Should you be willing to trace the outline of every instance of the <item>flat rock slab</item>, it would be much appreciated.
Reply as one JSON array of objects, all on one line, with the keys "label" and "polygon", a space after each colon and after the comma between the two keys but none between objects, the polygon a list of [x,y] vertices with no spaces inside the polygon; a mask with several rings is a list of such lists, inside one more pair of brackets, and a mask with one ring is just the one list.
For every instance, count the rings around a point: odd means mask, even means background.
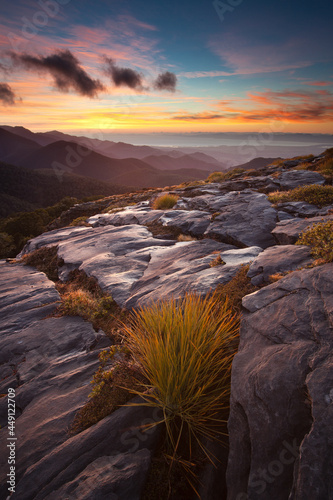
[{"label": "flat rock slab", "polygon": [[[157,299],[164,299],[170,297],[179,298],[188,291],[205,294],[214,289],[219,284],[228,282],[238,271],[241,265],[253,260],[263,249],[256,247],[241,249],[236,249],[232,246],[206,239],[199,241],[179,243],[169,249],[162,249],[154,254],[147,269],[141,279],[133,286],[130,299],[126,303],[126,307],[132,308],[145,305]],[[212,262],[220,255],[225,264],[211,267]]]},{"label": "flat rock slab", "polygon": [[27,266],[7,263],[3,261],[0,264],[0,310],[1,336],[13,334],[37,319],[44,318],[56,309],[60,297],[53,283],[42,273],[33,268]]},{"label": "flat rock slab", "polygon": [[[268,200],[266,195],[248,190],[241,192],[231,192],[225,195],[218,197],[200,197],[199,203],[207,203],[210,209],[220,212],[206,230],[205,234],[210,237],[217,237],[222,241],[231,243],[241,247],[252,246],[258,246],[264,248],[274,245],[275,242],[271,232],[275,228],[277,220],[277,212]],[[197,203],[197,199],[193,199],[193,204]]]},{"label": "flat rock slab", "polygon": [[311,269],[298,271],[244,298],[239,350],[233,361],[229,428],[230,448],[227,477],[229,499],[248,498],[262,500],[277,499],[308,500],[330,498],[333,490],[333,432],[332,419],[333,355],[333,263]]},{"label": "flat rock slab", "polygon": [[313,259],[310,254],[310,249],[308,246],[294,245],[280,245],[271,247],[262,252],[251,264],[247,275],[251,280],[252,284],[256,286],[266,284],[270,282],[270,276],[276,273],[282,273],[297,270],[313,263]]},{"label": "flat rock slab", "polygon": [[326,216],[322,216],[305,219],[297,218],[283,221],[279,222],[273,230],[272,233],[276,239],[277,242],[282,245],[287,245],[296,243],[301,233],[312,226],[317,223],[325,222],[333,220],[333,215],[328,215]]},{"label": "flat rock slab", "polygon": [[332,205],[321,208],[315,205],[310,204],[305,202],[286,202],[277,204],[277,209],[286,213],[293,217],[297,217],[302,218],[319,216],[326,215],[333,209]]},{"label": "flat rock slab", "polygon": [[307,185],[316,184],[321,185],[325,184],[325,179],[322,175],[317,172],[310,171],[304,170],[291,170],[289,171],[283,171],[277,179],[281,190],[290,190],[299,187]]}]

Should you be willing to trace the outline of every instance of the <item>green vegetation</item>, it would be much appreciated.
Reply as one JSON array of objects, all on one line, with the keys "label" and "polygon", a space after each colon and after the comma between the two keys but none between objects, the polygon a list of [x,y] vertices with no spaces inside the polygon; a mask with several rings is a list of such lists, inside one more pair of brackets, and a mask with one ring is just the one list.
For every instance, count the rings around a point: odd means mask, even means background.
[{"label": "green vegetation", "polygon": [[42,209],[38,209],[32,212],[19,213],[4,219],[0,220],[0,233],[3,233],[3,238],[8,240],[11,244],[1,248],[0,253],[0,258],[13,257],[18,254],[29,239],[39,235],[45,231],[48,224],[66,210],[79,201],[74,198],[65,198],[55,205]]},{"label": "green vegetation", "polygon": [[181,439],[187,439],[189,456],[184,458],[191,459],[192,444],[198,444],[209,457],[201,441],[203,437],[215,440],[219,434],[219,427],[223,421],[219,415],[228,405],[230,385],[229,379],[231,362],[237,348],[238,320],[232,313],[227,301],[220,303],[215,295],[204,298],[188,293],[184,298],[178,300],[160,301],[134,312],[130,325],[123,325],[126,333],[125,339],[133,354],[134,359],[140,364],[142,373],[148,382],[142,390],[137,392],[145,401],[144,405],[161,408],[163,414],[162,421],[166,426],[168,439],[172,450],[172,458],[176,457]]},{"label": "green vegetation", "polygon": [[328,205],[333,204],[333,186],[324,186],[313,184],[315,185],[310,185],[299,187],[289,191],[284,191],[271,193],[268,197],[268,200],[272,203],[282,203],[292,201],[302,201],[321,207]]},{"label": "green vegetation", "polygon": [[85,197],[102,197],[127,192],[128,188],[113,185],[109,183],[64,172],[59,178],[52,169],[34,170],[7,164],[0,162],[0,217],[7,217],[19,211],[31,211],[59,203],[64,198],[71,197],[81,199]]},{"label": "green vegetation", "polygon": [[176,204],[178,200],[178,196],[166,193],[156,198],[153,203],[152,207],[156,210],[165,210],[173,208],[175,204]]},{"label": "green vegetation", "polygon": [[325,263],[333,261],[333,220],[325,222],[317,223],[308,229],[302,232],[296,244],[303,245],[307,245],[311,247],[311,253],[314,258],[319,259],[320,263]]}]

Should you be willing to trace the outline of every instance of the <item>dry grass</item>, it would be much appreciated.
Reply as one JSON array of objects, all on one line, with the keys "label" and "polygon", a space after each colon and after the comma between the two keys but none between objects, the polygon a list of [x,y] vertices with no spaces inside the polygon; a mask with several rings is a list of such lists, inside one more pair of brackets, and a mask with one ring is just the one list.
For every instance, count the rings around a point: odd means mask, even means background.
[{"label": "dry grass", "polygon": [[152,205],[152,208],[156,210],[165,210],[173,208],[175,204],[176,204],[178,200],[178,196],[167,193],[157,197],[154,201]]},{"label": "dry grass", "polygon": [[115,341],[119,340],[121,326],[121,322],[125,321],[129,313],[118,306],[111,296],[103,292],[94,277],[88,277],[84,272],[76,270],[70,273],[69,279],[66,283],[58,282],[56,286],[61,296],[61,302],[54,315],[59,316],[69,315],[74,316],[78,315],[84,319],[91,322],[96,331],[102,329],[106,335]]}]

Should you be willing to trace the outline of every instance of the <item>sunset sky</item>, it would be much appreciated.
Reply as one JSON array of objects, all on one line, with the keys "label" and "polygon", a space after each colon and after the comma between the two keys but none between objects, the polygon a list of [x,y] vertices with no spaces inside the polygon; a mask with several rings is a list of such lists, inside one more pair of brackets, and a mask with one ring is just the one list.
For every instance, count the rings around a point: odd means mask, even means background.
[{"label": "sunset sky", "polygon": [[56,130],[75,132],[100,130],[120,132],[184,132],[271,131],[333,133],[333,34],[332,25],[333,3],[328,1],[280,0],[231,0],[225,1],[183,0],[164,2],[156,0],[2,0],[0,18],[0,101],[1,125],[22,125],[34,131]]}]

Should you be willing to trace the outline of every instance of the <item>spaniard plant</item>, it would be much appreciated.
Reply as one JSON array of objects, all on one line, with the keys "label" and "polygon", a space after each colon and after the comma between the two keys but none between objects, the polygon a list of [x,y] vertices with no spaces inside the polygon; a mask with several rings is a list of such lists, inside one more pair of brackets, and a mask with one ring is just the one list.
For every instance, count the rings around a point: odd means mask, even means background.
[{"label": "spaniard plant", "polygon": [[223,412],[229,405],[231,363],[237,347],[239,322],[238,317],[234,315],[227,301],[221,303],[216,293],[204,298],[191,293],[180,299],[161,300],[139,309],[133,313],[132,321],[125,328],[126,340],[147,381],[141,391],[136,391],[142,398],[142,404],[153,407],[158,407],[163,415],[159,423],[165,422],[167,433],[175,457],[181,439],[185,432],[190,446],[194,439],[208,456],[207,450],[202,444],[202,438],[217,439],[223,421]]}]

